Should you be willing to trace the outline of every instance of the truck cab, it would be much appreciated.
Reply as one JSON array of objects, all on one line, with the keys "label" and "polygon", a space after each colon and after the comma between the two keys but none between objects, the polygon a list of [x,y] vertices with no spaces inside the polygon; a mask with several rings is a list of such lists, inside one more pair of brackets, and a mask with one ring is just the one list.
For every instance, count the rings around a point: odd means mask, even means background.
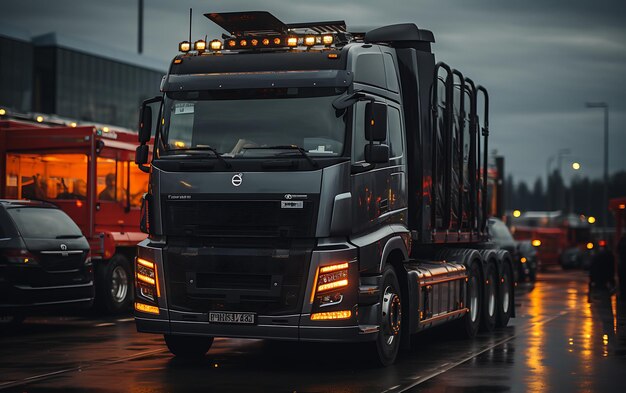
[{"label": "truck cab", "polygon": [[[434,35],[411,24],[389,26],[365,33],[347,32],[344,21],[286,24],[267,12],[209,14],[205,15],[230,33],[224,40],[183,42],[161,85],[162,95],[145,103],[142,109],[137,163],[150,174],[150,190],[144,201],[143,227],[150,235],[138,248],[135,310],[138,330],[164,334],[170,351],[179,356],[204,354],[215,337],[248,337],[287,340],[369,342],[378,361],[385,365],[394,361],[402,342],[408,342],[412,333],[456,319],[471,336],[476,333],[481,317],[483,288],[488,306],[487,328],[506,323],[512,312],[512,276],[507,253],[488,244],[484,224],[482,177],[468,175],[485,173],[476,144],[487,139],[477,136],[476,88],[454,86],[452,69],[435,64],[430,48]],[[454,104],[470,96],[473,131],[454,126]],[[146,141],[154,135],[154,153],[149,161]],[[447,68],[449,76],[439,81],[438,70]],[[484,289],[483,278],[492,279],[492,286]],[[462,104],[458,116],[466,123]]]}]

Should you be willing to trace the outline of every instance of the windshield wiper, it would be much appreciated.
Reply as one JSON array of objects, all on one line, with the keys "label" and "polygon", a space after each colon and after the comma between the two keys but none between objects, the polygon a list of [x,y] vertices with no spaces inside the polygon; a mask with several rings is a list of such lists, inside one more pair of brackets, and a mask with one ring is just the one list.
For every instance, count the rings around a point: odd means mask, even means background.
[{"label": "windshield wiper", "polygon": [[251,147],[244,147],[244,149],[255,149],[259,150],[263,149],[265,150],[278,149],[291,150],[298,151],[302,156],[306,158],[309,163],[313,166],[317,168],[319,166],[317,162],[312,159],[305,149],[299,146],[295,145],[278,145],[274,146]]},{"label": "windshield wiper", "polygon": [[227,168],[231,168],[233,166],[228,162],[226,161],[216,149],[211,147],[212,146],[198,146],[190,148],[185,148],[169,149],[166,151],[171,152],[185,152],[204,151],[208,151],[212,152],[217,159],[224,164]]}]

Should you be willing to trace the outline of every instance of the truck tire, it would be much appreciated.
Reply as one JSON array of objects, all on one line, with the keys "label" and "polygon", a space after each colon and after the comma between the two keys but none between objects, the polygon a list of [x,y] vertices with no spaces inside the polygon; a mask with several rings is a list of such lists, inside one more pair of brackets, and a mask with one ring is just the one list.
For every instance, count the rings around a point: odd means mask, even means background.
[{"label": "truck tire", "polygon": [[481,330],[489,332],[493,331],[496,325],[498,309],[498,280],[499,282],[496,266],[492,263],[488,263],[485,275],[483,297],[483,304],[481,316]]},{"label": "truck tire", "polygon": [[510,264],[505,260],[502,264],[500,282],[498,286],[498,308],[496,325],[499,327],[506,327],[511,317],[514,305],[512,269]]},{"label": "truck tire", "polygon": [[480,267],[480,260],[477,259],[470,263],[467,269],[468,273],[468,276],[466,288],[466,307],[470,310],[459,322],[461,329],[462,335],[468,338],[472,338],[475,337],[479,329],[481,320],[482,298],[482,290],[483,288]]},{"label": "truck tire", "polygon": [[391,265],[387,264],[383,270],[382,279],[382,288],[380,298],[381,310],[379,316],[379,323],[380,329],[375,342],[376,352],[376,359],[381,366],[388,366],[394,363],[399,351],[402,331],[401,326],[402,317],[401,290],[395,270]]},{"label": "truck tire", "polygon": [[187,359],[195,359],[202,358],[208,351],[212,345],[214,339],[213,337],[193,336],[185,336],[169,335],[165,334],[164,338],[169,351],[177,357]]},{"label": "truck tire", "polygon": [[97,288],[96,300],[99,307],[105,311],[112,314],[118,313],[129,310],[133,299],[133,276],[130,263],[124,255],[120,254],[115,254],[112,258],[105,262],[97,270],[97,275],[96,290]]}]

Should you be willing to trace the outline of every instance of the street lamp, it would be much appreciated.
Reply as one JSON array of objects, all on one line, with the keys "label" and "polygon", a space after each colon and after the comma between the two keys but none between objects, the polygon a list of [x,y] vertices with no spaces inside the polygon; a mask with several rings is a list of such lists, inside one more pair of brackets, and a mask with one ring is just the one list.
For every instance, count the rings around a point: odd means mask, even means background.
[{"label": "street lamp", "polygon": [[605,102],[587,102],[586,105],[587,108],[604,108],[604,182],[603,193],[602,220],[602,226],[605,227],[608,225],[608,153],[608,143],[609,123],[608,125],[609,117],[609,105]]},{"label": "street lamp", "polygon": [[573,162],[572,165],[571,164],[573,170],[580,170],[581,166],[581,164],[577,162]]}]

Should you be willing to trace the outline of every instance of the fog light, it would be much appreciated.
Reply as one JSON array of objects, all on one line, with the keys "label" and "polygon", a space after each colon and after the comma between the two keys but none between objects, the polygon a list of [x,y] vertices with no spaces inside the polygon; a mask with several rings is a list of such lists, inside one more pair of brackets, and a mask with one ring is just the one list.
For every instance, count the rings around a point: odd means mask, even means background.
[{"label": "fog light", "polygon": [[311,314],[310,319],[313,320],[338,320],[349,319],[352,315],[351,310],[342,310],[340,311],[324,312]]},{"label": "fog light", "polygon": [[156,314],[158,315],[160,313],[158,307],[149,305],[143,303],[135,302],[135,310],[138,311],[147,313]]}]

